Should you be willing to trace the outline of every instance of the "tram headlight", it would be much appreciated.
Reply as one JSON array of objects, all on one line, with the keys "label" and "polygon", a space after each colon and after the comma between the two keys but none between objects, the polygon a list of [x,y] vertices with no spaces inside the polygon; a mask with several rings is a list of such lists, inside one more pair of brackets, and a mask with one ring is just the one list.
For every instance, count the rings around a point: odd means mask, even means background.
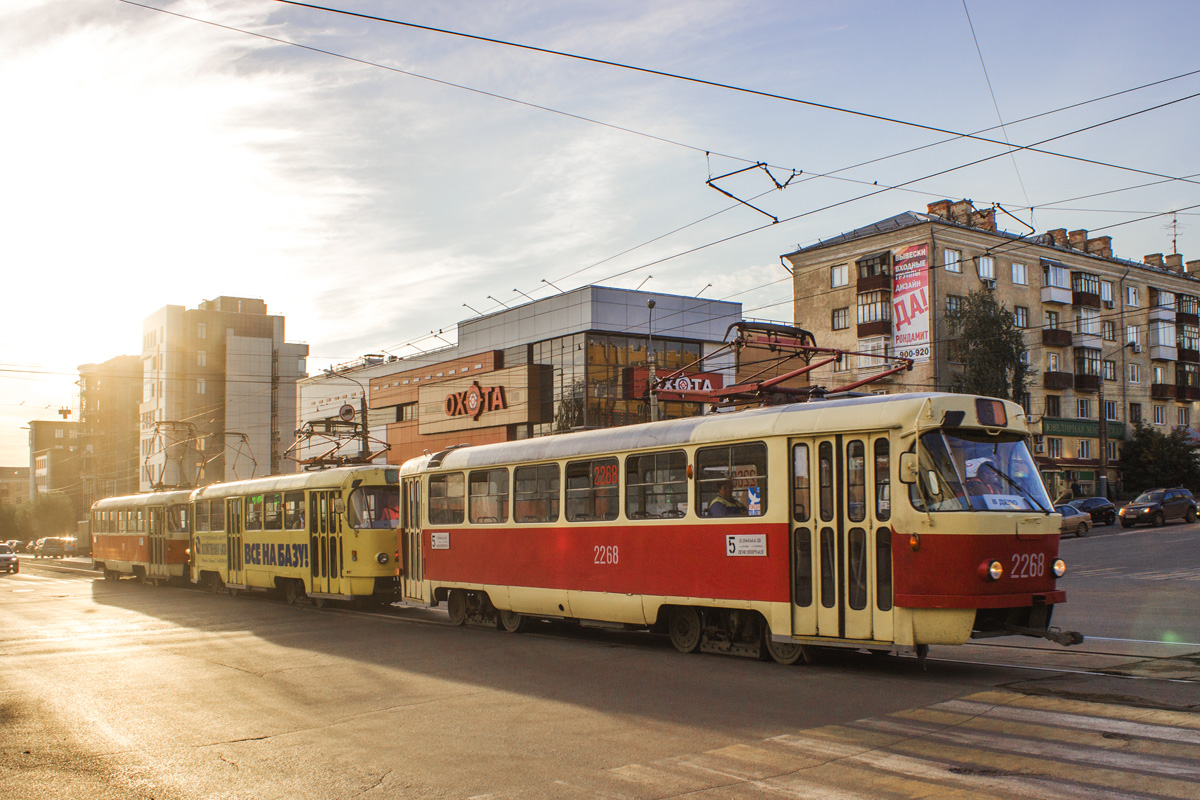
[{"label": "tram headlight", "polygon": [[1054,561],[1052,567],[1053,573],[1056,578],[1062,578],[1066,571],[1066,565],[1063,559],[1059,558]]},{"label": "tram headlight", "polygon": [[989,560],[981,563],[979,568],[979,572],[982,578],[994,581],[999,580],[1003,574],[1003,564],[998,560]]},{"label": "tram headlight", "polygon": [[376,557],[377,562],[382,565],[388,563],[389,559],[389,555],[384,552],[379,552]]}]

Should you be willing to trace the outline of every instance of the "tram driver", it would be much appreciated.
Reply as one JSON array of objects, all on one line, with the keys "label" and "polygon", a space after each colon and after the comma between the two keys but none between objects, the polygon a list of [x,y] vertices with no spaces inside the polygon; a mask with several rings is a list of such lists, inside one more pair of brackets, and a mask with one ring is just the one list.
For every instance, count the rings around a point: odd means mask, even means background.
[{"label": "tram driver", "polygon": [[743,516],[747,514],[746,506],[733,496],[733,487],[731,481],[723,481],[719,486],[717,495],[712,498],[707,507],[707,517]]}]

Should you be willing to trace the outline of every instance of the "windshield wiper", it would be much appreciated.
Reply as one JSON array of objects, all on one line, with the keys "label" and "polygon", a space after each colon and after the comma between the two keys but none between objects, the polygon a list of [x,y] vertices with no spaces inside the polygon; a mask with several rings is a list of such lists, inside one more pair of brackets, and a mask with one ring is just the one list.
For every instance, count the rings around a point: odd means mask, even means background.
[{"label": "windshield wiper", "polygon": [[1008,484],[1016,489],[1030,501],[1035,506],[1047,515],[1052,512],[1045,508],[1037,501],[1035,497],[1006,474],[1002,472],[989,461],[985,461],[979,466],[981,468],[986,466]]}]

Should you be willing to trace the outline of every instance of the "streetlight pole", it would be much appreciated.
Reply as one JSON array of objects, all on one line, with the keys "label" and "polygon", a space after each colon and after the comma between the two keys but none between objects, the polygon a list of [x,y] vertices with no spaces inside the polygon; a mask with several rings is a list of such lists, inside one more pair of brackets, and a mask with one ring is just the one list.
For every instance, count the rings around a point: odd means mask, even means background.
[{"label": "streetlight pole", "polygon": [[[1103,364],[1106,356],[1102,356],[1101,361],[1097,395],[1100,427],[1099,436],[1099,459],[1100,465],[1098,483],[1098,496],[1108,499],[1108,438],[1107,417],[1105,409],[1104,392],[1104,385],[1105,381]],[[1128,341],[1125,345],[1109,353],[1110,356],[1121,352],[1126,348],[1135,344]]]}]

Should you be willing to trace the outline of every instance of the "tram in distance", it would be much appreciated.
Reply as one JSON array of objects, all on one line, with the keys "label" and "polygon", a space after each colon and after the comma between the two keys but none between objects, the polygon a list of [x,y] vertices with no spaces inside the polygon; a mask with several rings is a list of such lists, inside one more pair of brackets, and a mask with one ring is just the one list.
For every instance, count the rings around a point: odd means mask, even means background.
[{"label": "tram in distance", "polygon": [[967,395],[930,393],[841,398],[446,450],[409,460],[401,468],[404,598],[436,605],[446,601],[451,622],[483,621],[516,633],[536,619],[570,619],[586,625],[666,631],[676,649],[770,657],[785,664],[809,657],[817,646],[925,653],[929,646],[1013,634],[1044,637],[1067,646],[1083,637],[1050,627],[1053,607],[1067,598],[1055,585],[1066,569],[1059,555],[1059,522],[1030,452],[1023,411],[1015,403]]},{"label": "tram in distance", "polygon": [[[93,565],[110,579],[129,575],[156,582],[160,578],[181,578],[216,591],[274,591],[290,603],[307,596],[318,606],[330,599],[382,605],[399,599],[397,532],[399,521],[398,469],[372,466],[356,466],[211,485],[192,490],[111,498],[99,501],[92,506]],[[153,545],[158,538],[167,540],[164,548]]]}]

